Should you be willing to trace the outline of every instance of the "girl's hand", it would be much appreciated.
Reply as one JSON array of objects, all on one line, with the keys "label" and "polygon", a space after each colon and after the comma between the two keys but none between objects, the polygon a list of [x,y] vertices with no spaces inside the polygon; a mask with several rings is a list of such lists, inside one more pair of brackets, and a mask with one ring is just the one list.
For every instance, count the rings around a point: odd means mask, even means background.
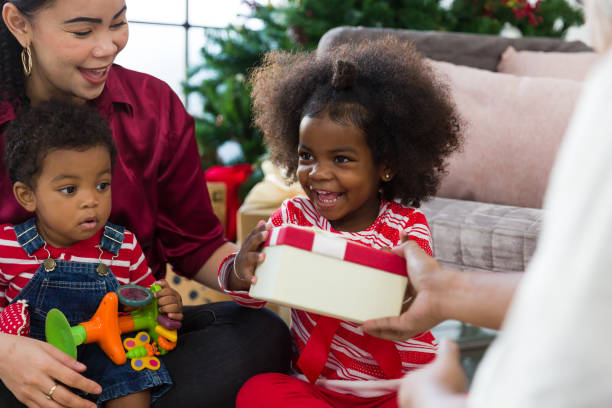
[{"label": "girl's hand", "polygon": [[183,311],[182,297],[175,289],[171,288],[165,279],[164,279],[154,282],[163,288],[154,294],[155,298],[158,300],[159,312],[167,314],[168,318],[179,321],[183,320],[183,316],[182,309]]},{"label": "girl's hand", "polygon": [[[95,408],[97,404],[86,400],[74,394],[68,387],[76,388],[89,393],[96,394],[101,393],[102,389],[98,384],[80,374],[86,370],[86,366],[48,343],[25,337],[0,333],[0,349],[2,353],[0,360],[0,379],[18,400],[29,407],[55,407]],[[56,386],[50,398],[46,395]]]},{"label": "girl's hand", "polygon": [[251,285],[256,283],[256,278],[254,274],[256,266],[264,260],[265,256],[259,250],[261,246],[266,240],[273,224],[259,221],[257,225],[249,234],[246,238],[239,252],[234,260],[234,268],[230,278],[229,286],[231,290],[248,290]]}]

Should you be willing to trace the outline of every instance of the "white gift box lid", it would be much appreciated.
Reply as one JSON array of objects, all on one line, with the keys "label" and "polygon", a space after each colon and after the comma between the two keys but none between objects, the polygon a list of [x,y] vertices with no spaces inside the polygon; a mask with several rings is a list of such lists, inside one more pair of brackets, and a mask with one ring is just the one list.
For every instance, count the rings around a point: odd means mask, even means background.
[{"label": "white gift box lid", "polygon": [[405,260],[395,254],[344,239],[341,235],[323,231],[287,225],[272,229],[264,245],[265,261],[256,268],[257,284],[252,286],[249,292],[252,297],[324,315],[360,323],[366,320],[374,318],[399,315],[408,281]]}]

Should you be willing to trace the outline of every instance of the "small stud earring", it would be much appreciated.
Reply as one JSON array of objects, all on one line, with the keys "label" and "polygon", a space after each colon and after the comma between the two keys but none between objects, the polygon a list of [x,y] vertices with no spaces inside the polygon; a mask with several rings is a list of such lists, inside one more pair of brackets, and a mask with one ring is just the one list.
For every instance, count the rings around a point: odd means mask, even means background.
[{"label": "small stud earring", "polygon": [[384,179],[385,181],[389,181],[391,177],[391,174],[387,172],[387,173],[384,174]]}]

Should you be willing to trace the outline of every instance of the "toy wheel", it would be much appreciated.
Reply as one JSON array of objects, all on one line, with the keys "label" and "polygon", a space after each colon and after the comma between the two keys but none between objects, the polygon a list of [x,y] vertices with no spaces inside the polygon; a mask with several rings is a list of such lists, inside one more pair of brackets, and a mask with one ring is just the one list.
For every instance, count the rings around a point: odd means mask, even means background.
[{"label": "toy wheel", "polygon": [[65,316],[59,309],[51,309],[47,315],[45,323],[45,329],[46,341],[75,359],[77,358],[77,348],[72,333],[70,325]]},{"label": "toy wheel", "polygon": [[116,291],[120,302],[125,306],[138,307],[142,307],[150,304],[153,299],[152,293],[147,289],[138,285],[129,284],[120,286]]}]

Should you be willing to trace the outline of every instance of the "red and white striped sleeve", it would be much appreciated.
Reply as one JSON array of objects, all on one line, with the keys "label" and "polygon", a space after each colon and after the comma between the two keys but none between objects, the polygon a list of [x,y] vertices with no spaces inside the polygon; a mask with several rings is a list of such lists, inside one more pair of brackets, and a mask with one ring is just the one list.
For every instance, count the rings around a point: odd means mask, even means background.
[{"label": "red and white striped sleeve", "polygon": [[[22,259],[26,257],[25,253],[21,248],[18,242],[12,225],[8,224],[0,225],[0,312],[4,309],[16,295],[18,292],[14,294],[8,293],[11,291],[10,286],[11,282],[20,284],[14,286],[20,289],[30,279],[19,279],[19,273],[25,268]],[[16,277],[19,282],[15,282]]]},{"label": "red and white striped sleeve", "polygon": [[286,209],[285,211],[286,202],[286,200],[270,217],[269,221],[271,222],[274,227],[277,227],[282,225],[286,223],[285,220],[284,213],[286,216]]},{"label": "red and white striped sleeve", "polygon": [[231,273],[233,273],[234,263],[237,253],[235,253],[227,256],[222,262],[219,268],[218,275],[218,283],[223,292],[232,297],[234,301],[243,306],[254,308],[261,308],[265,306],[267,302],[250,297],[247,291],[235,291],[227,289]]},{"label": "red and white striped sleeve", "polygon": [[428,255],[433,256],[433,247],[431,233],[430,229],[425,216],[420,210],[414,210],[414,211],[409,218],[409,222],[406,226],[405,230],[411,240],[416,242]]},{"label": "red and white striped sleeve", "polygon": [[132,236],[132,247],[129,271],[129,284],[136,284],[148,288],[155,282],[155,279],[150,268],[149,267],[143,252],[134,234],[129,232],[125,237]]}]

